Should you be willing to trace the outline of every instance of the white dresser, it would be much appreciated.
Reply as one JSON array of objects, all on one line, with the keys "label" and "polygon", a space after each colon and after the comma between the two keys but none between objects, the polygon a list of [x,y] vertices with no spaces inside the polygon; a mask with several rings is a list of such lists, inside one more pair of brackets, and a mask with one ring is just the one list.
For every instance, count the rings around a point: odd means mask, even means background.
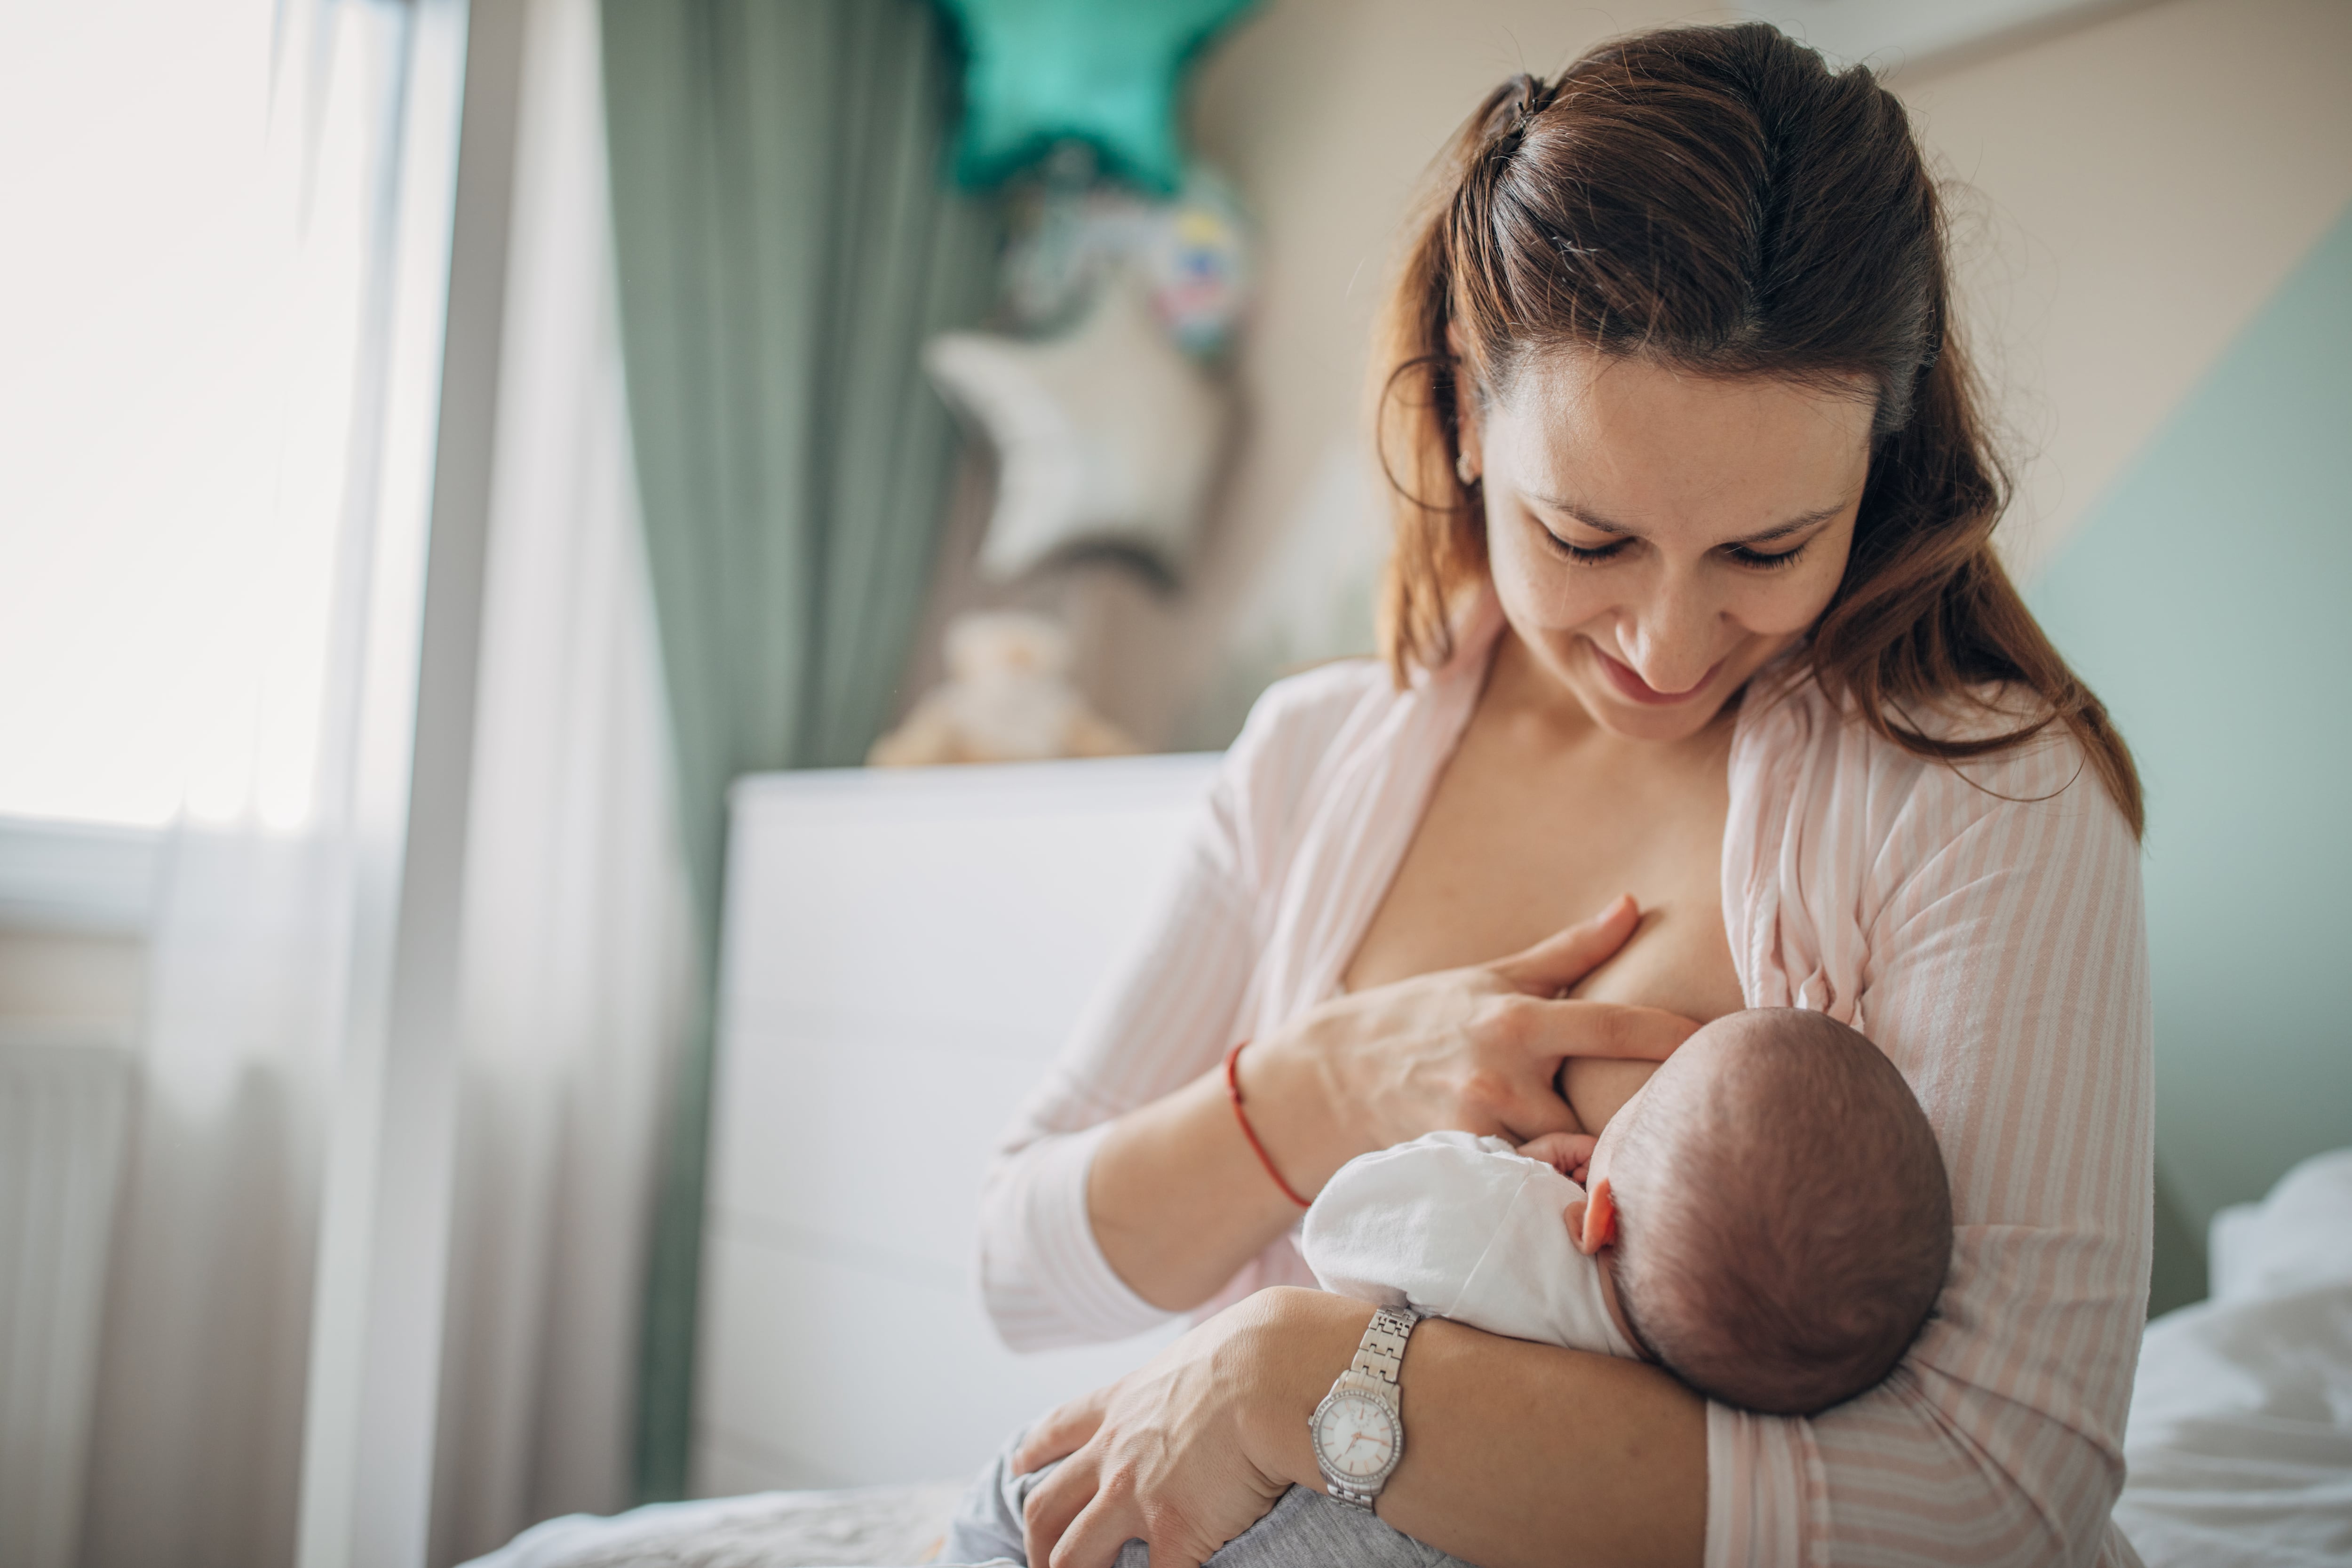
[{"label": "white dresser", "polygon": [[890,772],[850,771],[752,776],[735,786],[722,962],[713,1156],[704,1268],[694,1482],[702,1495],[957,1478],[976,1469],[1015,1425],[1139,1363],[1174,1331],[1108,1347],[1016,1357],[999,1343],[979,1303],[974,1264],[978,1184],[989,1148],[1122,949],[1138,936],[1218,760],[1205,755]]}]

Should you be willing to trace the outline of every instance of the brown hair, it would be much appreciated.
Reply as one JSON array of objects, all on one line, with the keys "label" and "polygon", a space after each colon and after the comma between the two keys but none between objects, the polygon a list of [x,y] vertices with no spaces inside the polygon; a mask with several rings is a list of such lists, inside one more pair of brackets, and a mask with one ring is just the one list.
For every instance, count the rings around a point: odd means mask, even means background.
[{"label": "brown hair", "polygon": [[1874,1387],[1905,1355],[1929,1318],[1948,1274],[1954,1231],[1948,1174],[1934,1131],[1898,1068],[1867,1038],[1816,1011],[1758,1008],[1711,1023],[1690,1045],[1712,1055],[1716,1069],[1663,1074],[1632,1108],[1636,1122],[1620,1134],[1612,1184],[1618,1213],[1616,1278],[1621,1307],[1646,1349],[1688,1386],[1727,1403],[1769,1414],[1811,1415]]},{"label": "brown hair", "polygon": [[[2034,622],[1991,546],[2010,485],[1987,440],[1972,379],[1952,331],[1942,209],[1901,103],[1862,66],[1837,72],[1768,24],[1654,30],[1597,47],[1549,83],[1522,75],[1492,90],[1448,149],[1440,195],[1416,235],[1388,310],[1378,380],[1380,450],[1398,497],[1395,542],[1383,592],[1381,641],[1398,679],[1450,658],[1459,601],[1487,572],[1483,508],[1456,473],[1462,395],[1496,399],[1530,360],[1568,348],[1638,357],[1717,376],[1763,375],[1847,392],[1858,378],[1876,389],[1871,466],[1844,577],[1804,647],[1801,668],[1879,733],[1911,753],[1950,763],[2002,752],[2062,723],[2137,834],[2144,816],[2134,761],[2101,705]],[[1933,736],[1907,715],[1910,709],[1958,710],[1995,721]],[[2021,721],[1993,688],[2037,699]]]}]

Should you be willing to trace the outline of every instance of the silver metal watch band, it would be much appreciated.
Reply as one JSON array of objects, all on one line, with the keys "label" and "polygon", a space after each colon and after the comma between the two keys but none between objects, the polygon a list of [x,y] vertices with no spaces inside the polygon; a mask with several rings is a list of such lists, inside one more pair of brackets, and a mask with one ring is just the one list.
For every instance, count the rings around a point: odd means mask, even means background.
[{"label": "silver metal watch band", "polygon": [[1375,1377],[1391,1386],[1397,1384],[1405,1346],[1418,1317],[1409,1310],[1383,1306],[1376,1310],[1350,1366],[1352,1370]]}]

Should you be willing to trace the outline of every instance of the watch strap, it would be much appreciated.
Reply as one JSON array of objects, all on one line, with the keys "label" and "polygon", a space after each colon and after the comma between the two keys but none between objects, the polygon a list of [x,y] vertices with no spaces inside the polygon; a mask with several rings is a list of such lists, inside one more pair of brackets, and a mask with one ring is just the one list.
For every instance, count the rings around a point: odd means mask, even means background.
[{"label": "watch strap", "polygon": [[1410,1310],[1383,1306],[1376,1310],[1349,1367],[1392,1387],[1397,1384],[1406,1344],[1419,1316]]}]

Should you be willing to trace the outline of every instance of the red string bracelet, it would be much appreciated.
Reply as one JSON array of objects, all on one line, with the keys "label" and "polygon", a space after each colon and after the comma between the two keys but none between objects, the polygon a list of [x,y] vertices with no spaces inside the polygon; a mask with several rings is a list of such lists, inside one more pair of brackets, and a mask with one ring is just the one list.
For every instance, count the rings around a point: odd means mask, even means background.
[{"label": "red string bracelet", "polygon": [[1244,1109],[1244,1098],[1237,1078],[1238,1057],[1249,1041],[1245,1039],[1234,1044],[1226,1054],[1223,1065],[1224,1079],[1236,1120],[1248,1143],[1270,1178],[1287,1198],[1302,1209],[1311,1206],[1308,1200],[1300,1196],[1282,1176],[1256,1135]]}]

